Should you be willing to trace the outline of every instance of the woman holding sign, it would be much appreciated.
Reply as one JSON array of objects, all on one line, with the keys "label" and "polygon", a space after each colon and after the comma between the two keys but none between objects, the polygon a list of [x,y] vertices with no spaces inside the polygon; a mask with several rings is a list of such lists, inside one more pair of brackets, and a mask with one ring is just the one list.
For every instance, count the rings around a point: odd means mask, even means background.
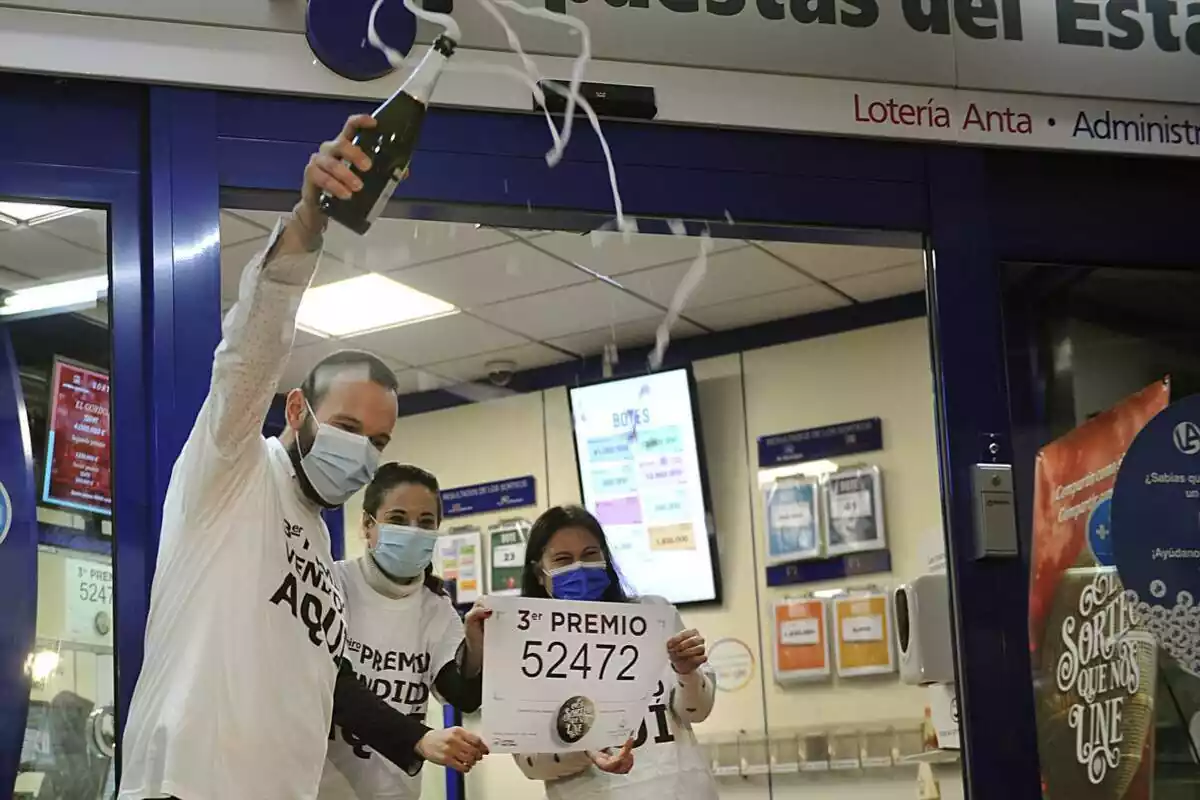
[{"label": "woman holding sign", "polygon": [[[356,560],[336,562],[334,571],[344,592],[348,633],[346,661],[361,681],[400,712],[424,720],[430,691],[464,711],[472,712],[481,706],[483,649],[482,622],[489,612],[479,607],[468,614],[466,631],[440,580],[433,575],[432,560],[442,515],[437,478],[415,466],[392,463],[383,465],[365,491],[362,524],[368,551]],[[421,795],[421,777],[409,775],[336,726],[331,735],[318,800],[414,800]],[[429,733],[445,751],[445,764],[462,772],[467,772],[487,750],[477,736],[458,727]]]},{"label": "woman holding sign", "polygon": [[[618,752],[584,752],[565,754],[522,754],[514,757],[522,771],[531,779],[544,781],[548,800],[668,800],[675,797],[690,800],[716,800],[718,793],[705,755],[697,743],[691,726],[708,718],[715,700],[715,683],[706,659],[705,639],[695,630],[685,630],[682,620],[676,612],[676,634],[667,643],[670,667],[660,680],[637,735]],[[631,598],[622,586],[604,531],[596,518],[580,506],[562,506],[549,509],[534,523],[527,546],[521,593],[526,597],[582,601],[665,603],[660,597]]]}]

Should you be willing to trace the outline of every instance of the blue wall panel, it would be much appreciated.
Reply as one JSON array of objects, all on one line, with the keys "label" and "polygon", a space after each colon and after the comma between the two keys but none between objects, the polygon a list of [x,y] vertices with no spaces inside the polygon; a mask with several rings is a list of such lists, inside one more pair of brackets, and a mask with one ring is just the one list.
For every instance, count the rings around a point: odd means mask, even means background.
[{"label": "blue wall panel", "polygon": [[[1000,285],[988,209],[984,158],[980,151],[943,148],[931,151],[929,161],[933,253],[930,313],[935,335],[934,364],[939,406],[939,453],[952,594],[954,599],[953,628],[957,658],[959,711],[963,724],[964,768],[972,800],[1032,798],[1041,796],[1027,640],[1027,571],[1022,558],[975,560],[973,553],[972,465],[981,462],[1011,463],[1012,453],[1003,345]],[[998,445],[995,455],[987,450],[992,441]]]}]

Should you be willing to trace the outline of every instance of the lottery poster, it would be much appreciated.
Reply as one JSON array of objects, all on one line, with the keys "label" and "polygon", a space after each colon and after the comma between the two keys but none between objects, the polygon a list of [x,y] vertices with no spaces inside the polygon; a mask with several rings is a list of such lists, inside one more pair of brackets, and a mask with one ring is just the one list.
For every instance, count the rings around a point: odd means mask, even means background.
[{"label": "lottery poster", "polygon": [[455,601],[460,604],[474,603],[483,593],[481,582],[482,573],[481,532],[475,528],[453,529],[439,538],[435,554],[434,571],[445,580],[455,582]]},{"label": "lottery poster", "polygon": [[1040,760],[1045,797],[1055,800],[1150,800],[1153,777],[1155,687],[1158,651],[1152,635],[1136,622],[1132,607],[1112,561],[1112,501],[1114,485],[1130,445],[1146,423],[1166,407],[1169,393],[1167,382],[1158,382],[1093,418],[1042,449],[1036,457],[1030,588],[1030,639]]},{"label": "lottery poster", "polygon": [[830,647],[827,626],[827,603],[819,597],[793,600],[787,598],[774,604],[775,652],[775,673],[777,682],[784,683],[824,678],[830,675]]},{"label": "lottery poster", "polygon": [[766,564],[770,566],[821,556],[821,524],[819,483],[816,478],[797,475],[764,482],[761,487],[766,531]]},{"label": "lottery poster", "polygon": [[482,719],[483,735],[492,753],[557,753],[618,747],[637,734],[646,716],[648,703],[668,668],[666,644],[675,627],[675,608],[666,604],[616,603],[591,603],[512,597],[490,598],[493,615],[486,627]]},{"label": "lottery poster", "polygon": [[838,597],[833,600],[834,633],[836,644],[838,676],[843,677],[888,674],[896,670],[896,661],[890,597],[883,593],[870,592]]},{"label": "lottery poster", "polygon": [[827,517],[827,554],[831,556],[860,551],[886,548],[881,479],[879,467],[866,467],[840,471],[829,476],[825,483],[825,498]]},{"label": "lottery poster", "polygon": [[520,594],[526,544],[530,527],[529,522],[521,520],[498,523],[488,528],[489,553],[489,595],[515,595]]}]

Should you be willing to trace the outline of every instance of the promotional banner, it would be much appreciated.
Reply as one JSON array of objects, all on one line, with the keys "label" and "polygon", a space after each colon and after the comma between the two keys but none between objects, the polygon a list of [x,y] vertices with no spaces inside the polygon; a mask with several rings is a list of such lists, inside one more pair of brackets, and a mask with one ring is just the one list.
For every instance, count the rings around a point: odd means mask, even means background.
[{"label": "promotional banner", "polygon": [[1055,800],[1150,800],[1153,773],[1156,648],[1153,636],[1133,623],[1131,608],[1115,569],[1107,566],[1113,486],[1127,450],[1140,429],[1168,404],[1169,388],[1165,380],[1148,387],[1043,448],[1036,460],[1032,540],[1030,607],[1030,636],[1039,747],[1045,797]]},{"label": "promotional banner", "polygon": [[69,557],[64,560],[65,617],[67,636],[72,642],[112,646],[113,595],[113,569],[111,564],[93,560]]},{"label": "promotional banner", "polygon": [[621,745],[637,732],[645,716],[648,701],[668,666],[666,642],[674,631],[675,609],[667,604],[590,603],[513,597],[492,597],[488,603],[495,613],[486,626],[483,715],[484,738],[493,753],[551,753],[601,749]]},{"label": "promotional banner", "polygon": [[43,499],[45,503],[101,514],[111,514],[112,501],[109,378],[106,373],[59,360],[55,362],[53,375]]}]

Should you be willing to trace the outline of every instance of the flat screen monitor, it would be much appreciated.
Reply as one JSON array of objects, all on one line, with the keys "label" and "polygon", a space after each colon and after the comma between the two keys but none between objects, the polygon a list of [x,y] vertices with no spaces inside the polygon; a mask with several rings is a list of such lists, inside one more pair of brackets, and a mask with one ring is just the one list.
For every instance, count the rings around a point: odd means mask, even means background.
[{"label": "flat screen monitor", "polygon": [[620,574],[638,595],[659,595],[677,605],[720,602],[720,578],[703,453],[698,426],[694,382],[689,369],[680,369],[610,381],[573,388],[569,391],[576,455],[584,505],[597,517],[606,532]]},{"label": "flat screen monitor", "polygon": [[56,357],[51,374],[49,412],[47,418],[47,450],[41,499],[45,504],[108,516],[112,510],[110,398],[109,373]]}]

